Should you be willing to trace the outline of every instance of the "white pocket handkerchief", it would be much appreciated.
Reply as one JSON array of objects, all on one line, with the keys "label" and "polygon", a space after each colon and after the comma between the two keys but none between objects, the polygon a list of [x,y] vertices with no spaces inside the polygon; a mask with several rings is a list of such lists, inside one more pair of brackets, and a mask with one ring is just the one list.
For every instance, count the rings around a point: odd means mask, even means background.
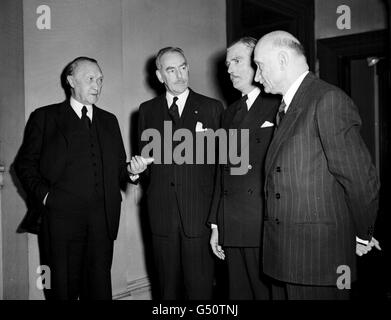
[{"label": "white pocket handkerchief", "polygon": [[203,126],[202,122],[197,122],[196,124],[195,131],[198,132],[203,132],[207,131],[207,128],[203,128]]},{"label": "white pocket handkerchief", "polygon": [[274,124],[268,121],[265,121],[261,126],[261,128],[265,128],[274,126]]}]

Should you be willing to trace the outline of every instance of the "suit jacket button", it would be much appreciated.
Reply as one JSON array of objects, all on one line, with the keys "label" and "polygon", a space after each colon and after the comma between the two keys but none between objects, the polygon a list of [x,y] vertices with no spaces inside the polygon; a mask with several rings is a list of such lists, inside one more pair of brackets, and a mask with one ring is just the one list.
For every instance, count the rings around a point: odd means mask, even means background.
[{"label": "suit jacket button", "polygon": [[280,199],[281,195],[280,197],[280,193],[276,193],[275,195],[276,199]]},{"label": "suit jacket button", "polygon": [[250,163],[248,166],[248,170],[251,170],[252,169],[252,165]]},{"label": "suit jacket button", "polygon": [[252,189],[248,189],[248,193],[251,194],[253,193],[253,190]]},{"label": "suit jacket button", "polygon": [[256,138],[256,142],[259,143],[261,142],[260,138]]},{"label": "suit jacket button", "polygon": [[171,186],[175,186],[175,183],[173,182],[170,183]]},{"label": "suit jacket button", "polygon": [[277,166],[279,167],[276,167],[276,172],[281,172],[281,167]]}]

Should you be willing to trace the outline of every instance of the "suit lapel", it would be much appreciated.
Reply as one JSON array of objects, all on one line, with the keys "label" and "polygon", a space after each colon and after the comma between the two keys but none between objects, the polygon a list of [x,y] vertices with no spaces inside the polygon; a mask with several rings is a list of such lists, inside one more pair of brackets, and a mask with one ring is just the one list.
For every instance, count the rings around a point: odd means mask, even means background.
[{"label": "suit lapel", "polygon": [[94,121],[100,146],[102,152],[101,153],[104,171],[105,171],[105,164],[110,163],[110,156],[112,156],[113,145],[113,141],[111,140],[113,128],[109,126],[110,122],[105,120],[105,114],[101,110],[101,109],[93,105],[93,123]]},{"label": "suit lapel", "polygon": [[286,139],[292,135],[296,123],[301,113],[306,107],[306,106],[303,102],[308,92],[308,88],[316,77],[310,72],[304,79],[293,98],[286,114],[278,129],[276,131],[269,148],[266,159],[266,174],[268,174],[279,151]]},{"label": "suit lapel", "polygon": [[60,132],[61,132],[65,139],[68,144],[69,144],[71,132],[72,134],[71,122],[73,114],[71,113],[75,111],[73,111],[68,100],[67,100],[58,106],[53,115],[55,121]]},{"label": "suit lapel", "polygon": [[180,121],[180,127],[186,128],[193,132],[195,129],[198,117],[199,117],[199,112],[197,103],[197,99],[193,91],[189,88],[190,91],[183,110]]}]

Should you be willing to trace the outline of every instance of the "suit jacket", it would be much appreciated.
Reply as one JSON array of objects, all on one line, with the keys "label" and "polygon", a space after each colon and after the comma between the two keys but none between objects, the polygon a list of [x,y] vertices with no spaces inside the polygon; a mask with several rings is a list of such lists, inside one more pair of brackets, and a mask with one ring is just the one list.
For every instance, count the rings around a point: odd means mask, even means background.
[{"label": "suit jacket", "polygon": [[[18,177],[28,195],[28,212],[22,228],[30,232],[38,232],[41,215],[45,213],[45,208],[42,203],[45,196],[48,192],[57,192],[52,188],[60,178],[67,164],[67,152],[68,142],[71,135],[68,118],[70,105],[68,101],[39,108],[32,113],[27,123],[23,142],[15,162],[15,169]],[[112,239],[116,238],[119,224],[121,196],[120,184],[129,180],[126,168],[126,157],[118,121],[114,115],[93,105],[93,121],[96,121],[102,157],[105,208],[107,219],[109,234]]]},{"label": "suit jacket", "polygon": [[[231,163],[219,166],[218,178],[216,180],[216,192],[214,196],[213,205],[209,222],[218,225],[219,233],[219,243],[225,246],[244,247],[259,247],[261,244],[261,234],[264,209],[264,197],[263,193],[264,181],[264,163],[267,150],[273,135],[274,126],[261,128],[262,125],[267,121],[273,124],[279,103],[277,98],[263,97],[261,92],[237,129],[249,129],[249,142],[241,146],[243,150],[248,149],[249,161],[248,170],[246,174],[242,175],[231,175]],[[222,126],[227,132],[232,127],[238,114],[236,111],[241,100],[239,100],[228,107],[223,115]]]},{"label": "suit jacket", "polygon": [[[166,148],[172,140],[170,136],[164,135],[164,121],[171,121],[168,111],[168,107],[165,94],[141,104],[139,111],[139,126],[140,150],[149,143],[141,140],[141,133],[147,129],[156,129],[162,138],[160,143],[162,164],[153,163],[148,167],[146,176],[149,177],[146,194],[151,230],[153,234],[166,236],[171,230],[171,218],[177,207],[179,210],[180,218],[184,232],[189,237],[199,237],[207,234],[210,230],[206,224],[209,213],[213,193],[216,164],[211,164],[164,164],[164,143]],[[196,129],[197,122],[202,123],[203,128],[217,130],[220,124],[223,105],[218,101],[196,93],[191,89],[176,129],[186,128],[191,132],[194,150],[193,157],[195,163],[196,151],[195,145]],[[157,154],[152,154],[156,160]]]},{"label": "suit jacket", "polygon": [[266,178],[267,216],[264,223],[264,272],[272,277],[282,281],[310,285],[336,285],[339,274],[337,270],[339,266],[346,265],[350,267],[352,281],[355,277],[355,235],[365,240],[371,238],[378,207],[379,182],[369,153],[359,133],[361,122],[357,109],[350,98],[339,89],[317,78],[310,72],[305,78],[295,95],[270,145],[266,160]]}]

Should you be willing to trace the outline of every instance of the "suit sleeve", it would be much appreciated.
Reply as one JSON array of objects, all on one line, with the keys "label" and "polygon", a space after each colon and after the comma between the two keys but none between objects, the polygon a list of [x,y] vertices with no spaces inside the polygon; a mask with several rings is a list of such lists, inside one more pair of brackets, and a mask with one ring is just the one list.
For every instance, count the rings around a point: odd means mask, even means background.
[{"label": "suit sleeve", "polygon": [[[141,138],[143,131],[147,128],[145,111],[146,112],[144,104],[141,104],[139,108],[138,127],[138,150],[141,155],[141,153],[144,147],[149,142],[145,141],[142,141]],[[150,167],[155,164],[153,162],[152,164],[147,166],[147,168],[142,174],[140,177],[142,181],[145,181],[147,177],[148,178],[149,178],[150,172]]]},{"label": "suit sleeve", "polygon": [[26,192],[31,195],[42,204],[44,198],[49,191],[49,184],[40,172],[40,166],[41,152],[43,143],[46,117],[45,113],[41,111],[34,111],[31,115],[27,123],[22,144],[15,161],[15,171]]},{"label": "suit sleeve", "polygon": [[130,178],[128,173],[126,159],[126,154],[122,137],[118,121],[116,117],[114,115],[114,125],[116,138],[118,142],[118,154],[117,159],[118,157],[119,178],[121,188],[126,189],[126,184],[129,183],[134,183]]},{"label": "suit sleeve", "polygon": [[[219,209],[221,201],[222,189],[222,175],[223,165],[218,163],[219,159],[219,150],[220,146],[217,145],[215,154],[216,156],[216,164],[217,162],[216,168],[215,181],[214,190],[211,207],[209,216],[208,220],[208,224],[217,224],[218,218]],[[222,120],[224,108],[220,102],[216,106],[216,115],[215,119],[217,120],[217,128],[222,128]]]},{"label": "suit sleeve", "polygon": [[342,91],[334,90],[326,93],[320,100],[317,106],[316,119],[318,126],[320,138],[327,160],[329,170],[337,180],[343,187],[352,218],[355,224],[358,237],[369,240],[372,236],[378,208],[379,181],[369,153],[359,133],[361,124],[361,120],[357,109],[349,97],[345,95]]}]

